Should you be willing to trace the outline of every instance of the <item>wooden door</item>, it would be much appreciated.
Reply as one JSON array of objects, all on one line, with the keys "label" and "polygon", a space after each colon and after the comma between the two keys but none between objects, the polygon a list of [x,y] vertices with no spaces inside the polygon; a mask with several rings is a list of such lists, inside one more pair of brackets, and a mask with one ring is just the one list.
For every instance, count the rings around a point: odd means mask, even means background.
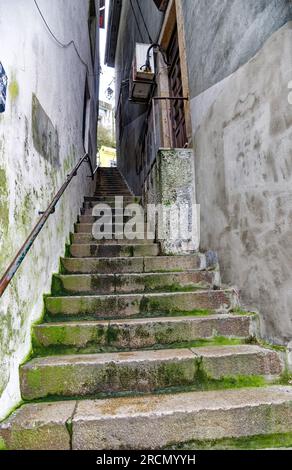
[{"label": "wooden door", "polygon": [[[183,97],[183,91],[181,71],[178,37],[177,27],[176,27],[172,36],[168,49],[168,60],[170,64],[169,71],[170,97]],[[184,148],[187,143],[186,122],[185,117],[184,104],[184,100],[173,100],[170,102],[171,112],[171,124],[172,130],[173,146],[177,148]]]}]

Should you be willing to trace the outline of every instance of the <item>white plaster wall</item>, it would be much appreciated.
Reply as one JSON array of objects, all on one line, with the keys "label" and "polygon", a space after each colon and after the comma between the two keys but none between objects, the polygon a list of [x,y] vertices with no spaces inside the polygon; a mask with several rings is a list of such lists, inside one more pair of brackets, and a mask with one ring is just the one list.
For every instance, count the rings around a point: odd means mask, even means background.
[{"label": "white plaster wall", "polygon": [[241,291],[243,302],[249,307],[260,311],[262,335],[276,343],[287,344],[292,338],[292,123],[292,106],[288,102],[288,84],[292,79],[292,22],[273,34],[256,56],[232,75],[192,100],[191,104],[194,130],[195,164],[197,201],[201,206],[201,248],[218,251],[224,281],[238,286]]},{"label": "white plaster wall", "polygon": [[[13,256],[20,247],[38,218],[38,211],[46,209],[53,196],[65,180],[66,176],[84,152],[82,136],[84,92],[86,69],[80,62],[72,46],[66,49],[59,47],[50,35],[40,17],[32,0],[0,0],[0,58],[8,76],[10,87],[7,98],[6,112],[0,115],[0,275],[2,275]],[[0,420],[20,401],[18,369],[31,349],[31,325],[41,318],[43,307],[43,294],[50,291],[52,273],[58,271],[60,256],[64,255],[66,241],[79,212],[84,195],[92,193],[92,181],[86,177],[89,173],[85,163],[62,198],[55,213],[49,220],[0,302]],[[90,130],[93,152],[96,148],[96,106],[97,81],[91,58],[88,25],[89,0],[38,0],[39,5],[56,36],[64,43],[74,39],[81,56],[88,65],[89,74],[88,81],[91,97]],[[34,92],[57,131],[59,136],[59,164],[53,164],[40,155],[34,147],[32,136],[32,96]]]}]

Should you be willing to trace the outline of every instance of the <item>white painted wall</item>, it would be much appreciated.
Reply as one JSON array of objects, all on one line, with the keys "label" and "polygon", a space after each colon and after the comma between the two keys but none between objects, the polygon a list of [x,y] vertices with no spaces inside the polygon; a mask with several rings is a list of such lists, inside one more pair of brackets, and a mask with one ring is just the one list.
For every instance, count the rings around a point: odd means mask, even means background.
[{"label": "white painted wall", "polygon": [[[50,35],[38,13],[33,0],[0,0],[0,60],[6,70],[10,86],[7,98],[6,112],[0,115],[0,276],[4,271],[37,220],[39,210],[44,210],[83,152],[82,130],[83,126],[83,110],[86,67],[81,64],[73,47],[61,48]],[[65,245],[82,204],[83,196],[92,192],[92,181],[86,177],[90,172],[85,164],[62,198],[55,214],[49,220],[10,286],[0,300],[0,420],[20,401],[18,367],[25,359],[31,348],[31,325],[41,318],[43,306],[42,294],[50,292],[51,275],[58,270],[60,256],[64,255]],[[97,82],[91,58],[88,24],[89,0],[38,0],[39,5],[54,33],[61,41],[67,43],[73,38],[80,54],[89,67],[88,85],[91,97],[90,112],[90,135],[94,155],[96,150],[96,106]],[[32,140],[32,94],[35,94],[59,135],[59,164],[53,164],[38,153]]]}]

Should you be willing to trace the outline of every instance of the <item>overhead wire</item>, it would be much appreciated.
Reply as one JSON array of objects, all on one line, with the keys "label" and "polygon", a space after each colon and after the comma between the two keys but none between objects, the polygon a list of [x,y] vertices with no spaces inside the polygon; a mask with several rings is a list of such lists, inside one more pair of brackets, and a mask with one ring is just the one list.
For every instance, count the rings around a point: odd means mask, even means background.
[{"label": "overhead wire", "polygon": [[145,28],[150,42],[151,42],[152,45],[154,42],[149,31],[146,21],[144,17],[143,12],[140,5],[139,0],[136,0],[137,5],[143,22]]},{"label": "overhead wire", "polygon": [[80,61],[86,68],[88,74],[89,76],[89,71],[87,63],[82,58],[79,52],[74,40],[71,40],[67,43],[65,43],[61,42],[53,32],[46,19],[41,9],[38,4],[37,0],[34,0],[34,2],[39,14],[41,17],[48,31],[55,41],[61,48],[66,49],[70,47],[72,45]]},{"label": "overhead wire", "polygon": [[132,0],[130,0],[130,4],[134,17],[135,21],[140,37],[141,41],[144,42],[143,34],[142,34],[139,23],[136,12],[135,11]]}]

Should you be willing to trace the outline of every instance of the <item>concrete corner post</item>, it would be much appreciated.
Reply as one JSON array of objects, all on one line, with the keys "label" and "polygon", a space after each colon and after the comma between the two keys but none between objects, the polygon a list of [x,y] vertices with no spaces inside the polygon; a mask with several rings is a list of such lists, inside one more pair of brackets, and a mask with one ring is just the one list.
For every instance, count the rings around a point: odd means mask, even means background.
[{"label": "concrete corner post", "polygon": [[145,183],[144,190],[144,200],[147,210],[147,204],[152,204],[156,206],[158,215],[155,221],[155,232],[157,240],[161,243],[162,254],[166,255],[175,254],[187,254],[198,250],[199,246],[199,215],[197,206],[195,204],[195,194],[194,187],[195,181],[193,169],[193,151],[190,149],[159,149],[156,163],[153,168]]}]

